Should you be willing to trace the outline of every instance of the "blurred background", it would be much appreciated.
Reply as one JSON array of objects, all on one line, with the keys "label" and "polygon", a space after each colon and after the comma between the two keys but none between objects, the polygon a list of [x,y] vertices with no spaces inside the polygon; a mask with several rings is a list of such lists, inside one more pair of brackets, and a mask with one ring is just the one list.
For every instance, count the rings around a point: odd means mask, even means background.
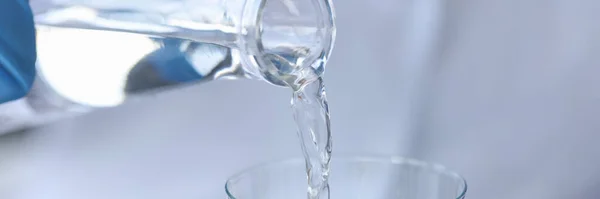
[{"label": "blurred background", "polygon": [[[326,75],[334,135],[334,154],[396,154],[444,164],[464,175],[469,185],[468,198],[506,199],[559,198],[594,199],[600,197],[600,148],[598,144],[600,124],[594,121],[600,114],[599,74],[600,70],[600,29],[599,18],[600,2],[591,0],[551,1],[515,0],[493,1],[459,0],[448,1],[436,0],[347,0],[334,2],[337,10],[338,39]],[[191,87],[94,113],[26,132],[0,136],[0,198],[10,199],[133,198],[159,199],[168,198],[225,198],[223,186],[228,176],[241,169],[260,162],[301,155],[289,104],[290,91],[253,80],[215,82]]]}]

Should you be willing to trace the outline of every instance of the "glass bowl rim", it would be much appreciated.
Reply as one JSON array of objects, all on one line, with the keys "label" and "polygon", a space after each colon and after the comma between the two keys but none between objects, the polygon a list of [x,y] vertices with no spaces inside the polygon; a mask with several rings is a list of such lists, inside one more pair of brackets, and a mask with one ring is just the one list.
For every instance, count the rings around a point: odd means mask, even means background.
[{"label": "glass bowl rim", "polygon": [[[456,198],[456,199],[460,199],[464,198],[468,188],[467,182],[463,176],[454,171],[447,168],[447,167],[437,163],[426,162],[421,160],[399,156],[393,155],[336,155],[332,157],[332,161],[339,162],[364,162],[381,163],[397,165],[407,165],[424,168],[436,173],[453,178],[459,179],[463,188]],[[305,162],[304,157],[294,157],[277,160],[269,161],[253,165],[235,173],[228,178],[225,184],[225,191],[229,198],[233,199],[237,199],[230,191],[230,185],[233,180],[241,179],[243,176],[268,167],[291,164],[304,164]]]}]

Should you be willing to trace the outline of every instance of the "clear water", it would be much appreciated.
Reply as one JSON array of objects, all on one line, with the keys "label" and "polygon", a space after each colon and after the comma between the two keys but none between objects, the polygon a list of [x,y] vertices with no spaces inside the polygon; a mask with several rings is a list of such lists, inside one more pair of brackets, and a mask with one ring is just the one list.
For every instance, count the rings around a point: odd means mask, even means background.
[{"label": "clear water", "polygon": [[326,96],[324,80],[320,77],[294,92],[292,100],[292,106],[300,140],[303,152],[306,162],[306,170],[309,184],[308,191],[308,199],[329,199],[329,188],[328,181],[330,170],[330,164],[332,148],[332,138],[330,126],[330,118],[328,104]]},{"label": "clear water", "polygon": [[[149,8],[171,8],[160,15],[128,9],[115,10],[76,6],[68,6],[36,13],[38,56],[38,70],[42,78],[38,85],[38,95],[28,99],[39,109],[59,111],[76,108],[87,108],[115,106],[138,94],[187,83],[208,81],[216,79],[230,79],[256,77],[256,71],[249,71],[241,61],[242,54],[236,45],[237,35],[234,27],[235,23],[226,12],[232,8],[226,8],[217,12],[211,9],[195,12],[185,5],[163,6],[149,5]],[[322,75],[325,62],[325,53],[319,51],[321,47],[315,37],[321,31],[309,25],[294,27],[285,26],[278,21],[285,18],[277,15],[265,15],[263,20],[275,26],[263,26],[261,38],[265,52],[258,56],[265,61],[263,67],[264,78],[271,83],[290,86],[293,90],[292,107],[305,160],[308,183],[308,198],[313,199],[324,199],[329,197],[328,179],[332,145],[329,112]],[[192,15],[209,12],[210,16]],[[176,9],[188,9],[185,13]],[[235,2],[227,5],[235,7]]]}]

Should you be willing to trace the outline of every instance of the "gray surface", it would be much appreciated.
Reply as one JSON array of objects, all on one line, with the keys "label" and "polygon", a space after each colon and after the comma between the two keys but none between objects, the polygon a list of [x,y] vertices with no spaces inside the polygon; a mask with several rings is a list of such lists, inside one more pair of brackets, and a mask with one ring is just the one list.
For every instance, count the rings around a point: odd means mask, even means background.
[{"label": "gray surface", "polygon": [[[339,27],[337,45],[327,72],[328,88],[334,133],[334,153],[364,152],[400,154],[445,164],[463,174],[470,183],[468,198],[504,199],[559,198],[594,199],[600,197],[600,146],[596,144],[600,123],[594,121],[600,113],[597,75],[599,71],[600,25],[597,21],[600,4],[595,1],[492,1],[458,0],[437,4],[432,0],[411,1],[382,0],[378,1],[336,1]],[[300,155],[289,108],[290,92],[253,81],[230,81],[189,88],[114,109],[100,111],[87,116],[27,133],[3,136],[0,140],[0,198],[36,199],[173,198],[225,198],[222,188],[227,176],[248,165],[277,158]]]}]

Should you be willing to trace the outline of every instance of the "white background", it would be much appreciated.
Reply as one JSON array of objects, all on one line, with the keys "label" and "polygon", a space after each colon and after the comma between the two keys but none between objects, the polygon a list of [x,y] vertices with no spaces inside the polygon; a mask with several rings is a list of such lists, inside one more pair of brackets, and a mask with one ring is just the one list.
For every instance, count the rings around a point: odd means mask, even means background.
[{"label": "white background", "polygon": [[[465,175],[469,184],[468,198],[506,199],[561,198],[595,199],[600,197],[600,147],[597,143],[600,124],[596,120],[600,112],[597,75],[600,71],[600,3],[592,0],[550,1],[518,0],[454,0],[450,1],[422,0],[335,1],[338,15],[338,41],[326,74],[334,134],[334,153],[373,153],[396,154],[442,163]],[[61,122],[43,129],[0,137],[0,198],[31,199],[69,199],[142,198],[149,199],[224,198],[223,184],[227,176],[240,169],[259,162],[300,155],[289,105],[290,91],[260,82],[249,81],[224,81],[188,88],[114,109],[100,111],[74,120]]]}]

